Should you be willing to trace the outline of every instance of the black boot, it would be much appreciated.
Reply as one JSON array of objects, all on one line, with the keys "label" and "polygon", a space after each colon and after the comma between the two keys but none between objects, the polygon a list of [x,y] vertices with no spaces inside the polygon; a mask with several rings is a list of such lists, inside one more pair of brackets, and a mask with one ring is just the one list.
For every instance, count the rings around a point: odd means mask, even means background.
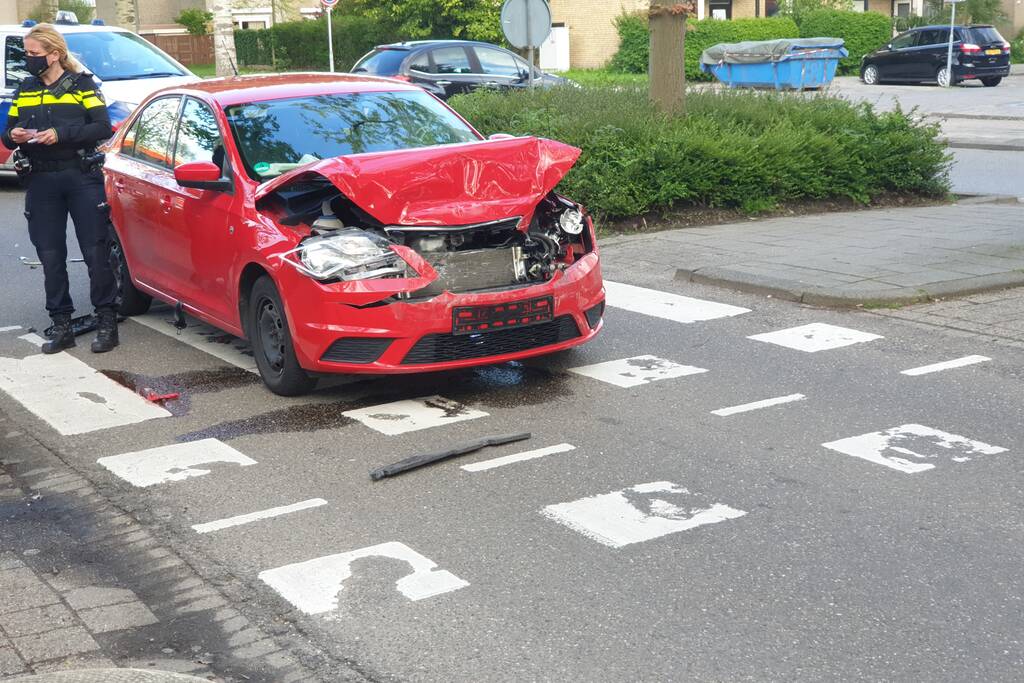
[{"label": "black boot", "polygon": [[91,346],[92,353],[102,353],[109,352],[119,344],[117,325],[117,313],[113,310],[99,310],[96,314],[98,320],[97,335]]},{"label": "black boot", "polygon": [[76,343],[75,336],[72,327],[71,314],[54,314],[52,317],[53,322],[51,339],[42,345],[41,349],[43,354],[54,354],[68,348],[75,347]]}]

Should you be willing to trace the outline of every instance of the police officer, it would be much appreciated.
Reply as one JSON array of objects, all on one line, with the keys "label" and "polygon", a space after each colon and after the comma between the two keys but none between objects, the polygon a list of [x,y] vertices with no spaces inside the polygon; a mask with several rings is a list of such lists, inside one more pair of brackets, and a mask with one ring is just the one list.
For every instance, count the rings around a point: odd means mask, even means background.
[{"label": "police officer", "polygon": [[76,345],[71,323],[73,311],[67,268],[67,220],[69,212],[89,274],[91,299],[98,319],[98,333],[90,349],[99,354],[117,347],[117,286],[109,259],[109,240],[100,156],[95,145],[113,135],[106,104],[93,78],[69,52],[64,37],[49,24],[39,24],[25,36],[26,68],[31,75],[17,89],[2,138],[3,146],[20,151],[21,170],[26,182],[26,214],[31,241],[43,266],[47,310],[54,323],[52,336],[41,351],[53,354]]}]

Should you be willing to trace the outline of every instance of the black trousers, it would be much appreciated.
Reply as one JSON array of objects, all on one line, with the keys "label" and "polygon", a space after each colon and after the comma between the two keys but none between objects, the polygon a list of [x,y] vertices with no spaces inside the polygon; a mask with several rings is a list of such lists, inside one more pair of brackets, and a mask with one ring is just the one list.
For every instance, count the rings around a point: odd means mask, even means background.
[{"label": "black trousers", "polygon": [[73,313],[74,307],[70,293],[67,266],[67,220],[70,213],[82,255],[88,269],[92,305],[96,309],[116,309],[118,290],[109,259],[109,238],[106,213],[98,206],[105,201],[102,173],[98,171],[87,173],[74,168],[52,172],[32,172],[27,179],[26,208],[30,238],[35,248],[44,272],[46,308],[50,315]]}]

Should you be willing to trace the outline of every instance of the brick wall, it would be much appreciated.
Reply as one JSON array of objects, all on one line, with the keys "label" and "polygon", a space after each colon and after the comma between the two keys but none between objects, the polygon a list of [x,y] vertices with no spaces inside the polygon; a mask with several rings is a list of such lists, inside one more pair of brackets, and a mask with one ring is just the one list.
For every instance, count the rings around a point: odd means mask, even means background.
[{"label": "brick wall", "polygon": [[618,49],[619,40],[613,21],[623,12],[646,10],[649,6],[649,0],[550,0],[553,23],[564,23],[569,30],[570,50],[570,62],[572,68],[600,68],[608,62]]},{"label": "brick wall", "polygon": [[878,12],[887,16],[892,16],[893,5],[891,0],[867,0],[867,7],[868,11]]}]

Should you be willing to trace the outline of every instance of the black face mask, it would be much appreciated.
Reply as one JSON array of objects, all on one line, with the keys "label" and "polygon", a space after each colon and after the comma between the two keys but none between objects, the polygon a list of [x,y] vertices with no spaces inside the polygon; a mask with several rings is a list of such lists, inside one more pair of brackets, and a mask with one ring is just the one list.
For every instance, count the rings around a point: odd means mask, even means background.
[{"label": "black face mask", "polygon": [[50,67],[46,56],[25,56],[25,63],[27,71],[34,77],[38,77]]}]

